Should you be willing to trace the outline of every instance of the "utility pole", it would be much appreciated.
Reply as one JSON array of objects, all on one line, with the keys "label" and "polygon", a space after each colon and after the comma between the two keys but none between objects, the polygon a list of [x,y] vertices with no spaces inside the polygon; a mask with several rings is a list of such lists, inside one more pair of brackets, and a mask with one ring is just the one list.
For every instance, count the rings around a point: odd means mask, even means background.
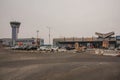
[{"label": "utility pole", "polygon": [[37,38],[38,40],[38,36],[39,30],[35,31],[37,32]]},{"label": "utility pole", "polygon": [[36,38],[37,48],[39,46],[38,42],[39,44],[38,40],[38,36],[39,30],[35,31],[37,32],[37,40]]},{"label": "utility pole", "polygon": [[51,28],[47,26],[47,27],[49,31],[49,46],[51,44],[50,39],[50,30]]}]

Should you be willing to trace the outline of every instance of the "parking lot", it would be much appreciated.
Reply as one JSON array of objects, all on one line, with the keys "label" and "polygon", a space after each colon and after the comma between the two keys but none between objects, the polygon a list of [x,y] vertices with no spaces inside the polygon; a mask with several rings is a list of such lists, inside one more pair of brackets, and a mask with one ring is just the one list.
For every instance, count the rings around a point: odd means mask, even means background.
[{"label": "parking lot", "polygon": [[120,80],[120,58],[118,57],[108,56],[104,56],[100,55],[90,54],[87,52],[81,53],[63,52],[56,52],[52,53],[48,52],[43,53],[37,52],[28,51],[24,52],[17,51],[6,49],[0,49],[0,80]]}]

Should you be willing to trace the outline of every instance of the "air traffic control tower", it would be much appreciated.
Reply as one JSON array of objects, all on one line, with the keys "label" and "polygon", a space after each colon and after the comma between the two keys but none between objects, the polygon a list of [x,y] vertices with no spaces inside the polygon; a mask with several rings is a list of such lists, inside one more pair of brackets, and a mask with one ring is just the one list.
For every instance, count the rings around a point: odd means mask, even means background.
[{"label": "air traffic control tower", "polygon": [[21,23],[19,22],[14,21],[10,22],[10,24],[12,28],[12,43],[14,47],[15,43],[15,42],[18,37],[19,29]]}]

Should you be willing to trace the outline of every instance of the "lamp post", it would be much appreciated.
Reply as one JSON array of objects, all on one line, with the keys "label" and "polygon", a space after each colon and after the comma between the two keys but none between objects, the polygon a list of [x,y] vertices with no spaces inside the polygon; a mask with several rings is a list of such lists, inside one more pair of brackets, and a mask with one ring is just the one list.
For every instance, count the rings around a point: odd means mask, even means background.
[{"label": "lamp post", "polygon": [[37,32],[37,38],[38,40],[38,36],[39,30],[35,31]]},{"label": "lamp post", "polygon": [[37,40],[36,38],[37,48],[39,46],[38,41],[38,36],[39,30],[35,31],[37,32]]},{"label": "lamp post", "polygon": [[50,30],[51,28],[47,26],[47,27],[49,31],[49,36],[48,34],[49,38],[49,46],[51,42],[50,41]]}]

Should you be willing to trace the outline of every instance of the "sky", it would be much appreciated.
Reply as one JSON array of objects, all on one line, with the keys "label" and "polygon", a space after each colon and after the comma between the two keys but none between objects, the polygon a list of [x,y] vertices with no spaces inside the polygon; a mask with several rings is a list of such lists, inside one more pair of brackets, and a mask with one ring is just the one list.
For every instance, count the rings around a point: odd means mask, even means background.
[{"label": "sky", "polygon": [[49,36],[49,29],[46,27],[50,27],[51,42],[53,38],[70,37],[89,37],[96,36],[95,33],[96,32],[107,33],[113,31],[115,32],[115,35],[120,35],[120,4],[119,6],[120,0],[0,0],[0,38],[11,38],[11,30],[10,21],[17,21],[21,22],[21,23],[18,36],[20,38],[28,38],[37,37],[37,32],[35,31],[39,30],[38,36],[41,38],[45,38],[44,39],[47,44],[49,40],[48,34]]}]

